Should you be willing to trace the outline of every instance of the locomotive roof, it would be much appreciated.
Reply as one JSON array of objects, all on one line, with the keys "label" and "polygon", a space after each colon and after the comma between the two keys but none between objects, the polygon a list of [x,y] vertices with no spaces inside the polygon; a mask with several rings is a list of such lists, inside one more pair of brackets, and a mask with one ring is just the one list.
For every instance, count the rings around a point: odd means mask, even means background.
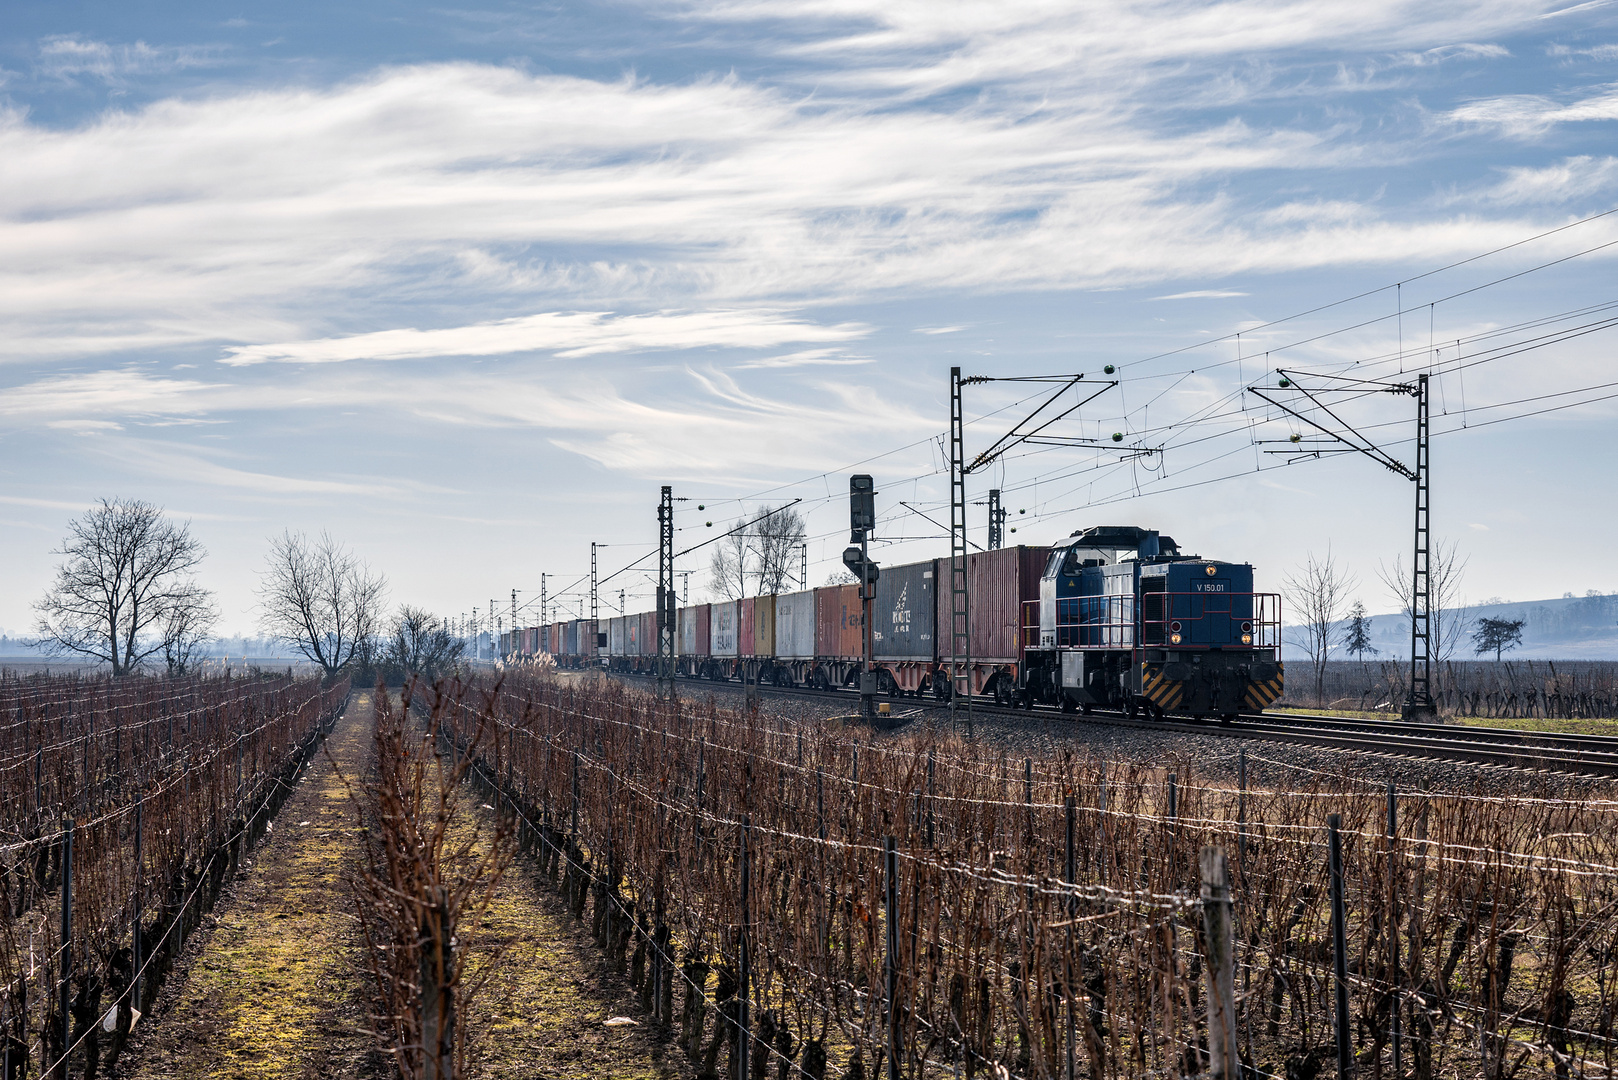
[{"label": "locomotive roof", "polygon": [[1178,551],[1178,546],[1172,538],[1138,526],[1094,526],[1089,528],[1074,531],[1070,536],[1076,546],[1117,549],[1138,547],[1142,541],[1150,537],[1157,537],[1160,548],[1165,551]]}]

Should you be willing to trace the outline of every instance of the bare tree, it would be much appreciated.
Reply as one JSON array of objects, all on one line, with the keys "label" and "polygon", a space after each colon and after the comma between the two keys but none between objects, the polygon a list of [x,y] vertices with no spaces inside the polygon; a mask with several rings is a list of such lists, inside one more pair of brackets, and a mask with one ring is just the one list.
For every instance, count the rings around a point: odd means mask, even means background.
[{"label": "bare tree", "polygon": [[[1432,659],[1441,662],[1451,657],[1465,636],[1468,623],[1467,608],[1460,596],[1460,583],[1468,560],[1459,556],[1457,542],[1440,540],[1434,543],[1429,556],[1430,592],[1430,643]],[[1405,568],[1401,557],[1396,557],[1391,568],[1380,564],[1378,574],[1385,586],[1401,606],[1401,610],[1407,620],[1413,617],[1413,575]]]},{"label": "bare tree", "polygon": [[458,663],[464,655],[466,643],[464,639],[454,634],[447,623],[424,609],[403,605],[393,622],[385,656],[387,662],[398,666],[406,675],[415,674],[431,681]]},{"label": "bare tree", "polygon": [[188,672],[202,646],[212,638],[212,628],[219,616],[210,592],[193,585],[177,594],[163,626],[163,655],[168,674],[174,676]]},{"label": "bare tree", "polygon": [[753,546],[757,559],[758,595],[767,595],[782,592],[787,585],[795,579],[794,570],[799,558],[799,549],[806,536],[805,523],[800,513],[787,503],[771,511],[768,507],[753,528]]},{"label": "bare tree", "polygon": [[749,534],[750,530],[745,527],[746,517],[738,520],[731,533],[717,542],[710,563],[710,587],[715,595],[725,600],[735,600],[746,596],[749,579],[756,576],[756,565]]},{"label": "bare tree", "polygon": [[1334,624],[1339,620],[1348,593],[1355,585],[1353,578],[1338,565],[1328,546],[1326,557],[1319,561],[1309,552],[1305,565],[1299,572],[1284,578],[1283,591],[1294,614],[1289,643],[1305,652],[1313,669],[1317,705],[1324,705],[1323,686],[1325,664],[1339,634]]},{"label": "bare tree", "polygon": [[[109,663],[115,676],[127,675],[149,657],[171,650],[175,625],[193,647],[208,635],[216,617],[208,594],[189,577],[207,552],[189,532],[189,523],[177,523],[165,517],[160,508],[141,500],[103,500],[69,525],[69,536],[56,554],[66,556],[48,593],[33,606],[38,615],[36,629],[52,652],[79,654]],[[179,609],[187,612],[176,624],[174,620]]]},{"label": "bare tree", "polygon": [[263,627],[270,636],[293,647],[332,677],[359,657],[379,629],[386,581],[324,531],[316,541],[289,531],[273,539],[259,591]]}]

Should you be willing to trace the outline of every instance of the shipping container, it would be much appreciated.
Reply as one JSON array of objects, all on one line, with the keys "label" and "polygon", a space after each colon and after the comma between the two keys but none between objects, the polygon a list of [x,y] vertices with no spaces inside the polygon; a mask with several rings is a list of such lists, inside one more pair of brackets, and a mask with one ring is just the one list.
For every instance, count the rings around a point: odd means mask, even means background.
[{"label": "shipping container", "polygon": [[856,659],[863,657],[862,628],[862,602],[859,598],[859,585],[826,586],[815,591],[816,605],[816,655],[821,658]]},{"label": "shipping container", "polygon": [[657,625],[657,614],[656,610],[640,613],[640,630],[639,639],[641,647],[641,655],[656,656],[659,650],[659,645]]},{"label": "shipping container", "polygon": [[760,657],[774,657],[777,651],[776,640],[777,596],[773,594],[755,598],[751,627],[753,654]]},{"label": "shipping container", "polygon": [[638,615],[619,616],[624,626],[624,644],[623,655],[630,657],[640,655],[640,621]]},{"label": "shipping container", "polygon": [[747,597],[738,601],[738,655],[745,657],[757,656],[753,630],[757,598]]},{"label": "shipping container", "polygon": [[873,655],[880,659],[930,662],[936,658],[936,585],[935,562],[928,562],[882,568],[873,603]]},{"label": "shipping container", "polygon": [[[966,557],[970,608],[970,650],[974,664],[1017,664],[1023,659],[1022,602],[1039,600],[1039,583],[1049,551],[1047,547],[1020,546],[971,553]],[[949,660],[953,653],[952,627],[953,601],[950,577],[950,559],[939,559],[936,570],[936,647],[939,660]]]},{"label": "shipping container", "polygon": [[717,658],[735,658],[738,654],[738,631],[739,605],[736,601],[715,602],[711,606],[711,639],[712,655]]},{"label": "shipping container", "polygon": [[707,657],[710,653],[709,631],[710,605],[705,604],[680,609],[680,639],[678,651],[680,656],[695,657]]},{"label": "shipping container", "polygon": [[625,632],[625,621],[622,616],[610,617],[607,621],[608,640],[607,653],[609,657],[620,657],[624,655],[627,643]]},{"label": "shipping container", "polygon": [[776,602],[776,656],[785,660],[809,660],[815,656],[815,593],[810,591],[778,595]]}]

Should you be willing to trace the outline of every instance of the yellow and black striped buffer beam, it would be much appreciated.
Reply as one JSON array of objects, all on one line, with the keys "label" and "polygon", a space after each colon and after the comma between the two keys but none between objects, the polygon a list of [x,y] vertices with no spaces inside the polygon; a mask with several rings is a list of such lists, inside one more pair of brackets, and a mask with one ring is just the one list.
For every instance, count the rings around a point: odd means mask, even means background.
[{"label": "yellow and black striped buffer beam", "polygon": [[1142,664],[1142,695],[1162,710],[1169,710],[1178,706],[1183,699],[1184,691],[1184,684],[1166,679],[1160,666],[1149,664]]},{"label": "yellow and black striped buffer beam", "polygon": [[1261,682],[1256,681],[1249,684],[1244,697],[1244,703],[1247,707],[1256,711],[1264,709],[1280,697],[1284,684],[1284,665],[1277,663],[1277,674],[1271,679]]}]

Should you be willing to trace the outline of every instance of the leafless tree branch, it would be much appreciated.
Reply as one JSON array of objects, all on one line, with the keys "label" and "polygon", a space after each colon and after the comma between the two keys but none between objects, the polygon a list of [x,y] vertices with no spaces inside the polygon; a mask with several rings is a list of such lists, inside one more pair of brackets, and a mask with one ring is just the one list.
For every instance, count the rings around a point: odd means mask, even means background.
[{"label": "leafless tree branch", "polygon": [[332,677],[360,657],[380,629],[386,579],[372,572],[360,559],[325,532],[313,541],[302,533],[287,532],[273,539],[259,591],[262,627],[268,634],[296,649]]},{"label": "leafless tree branch", "polygon": [[105,500],[69,525],[69,536],[57,553],[67,557],[45,597],[35,604],[37,631],[53,651],[81,655],[109,663],[115,675],[128,674],[153,655],[189,655],[209,634],[217,616],[208,593],[188,577],[207,553],[185,524],[168,519],[160,508],[140,500]]}]

